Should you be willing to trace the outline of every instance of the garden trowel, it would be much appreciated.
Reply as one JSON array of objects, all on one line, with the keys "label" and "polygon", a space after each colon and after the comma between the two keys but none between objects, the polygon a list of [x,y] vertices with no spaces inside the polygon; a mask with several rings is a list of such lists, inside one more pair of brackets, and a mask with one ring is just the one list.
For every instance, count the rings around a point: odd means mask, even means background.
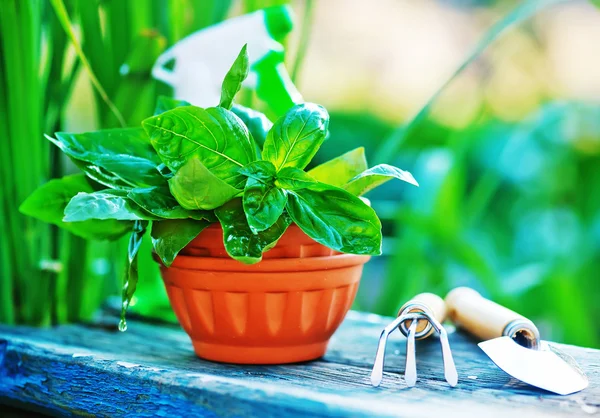
[{"label": "garden trowel", "polygon": [[531,321],[512,311],[483,297],[473,289],[462,287],[452,290],[446,297],[449,318],[457,325],[485,341],[478,344],[497,366],[513,377],[523,382],[562,395],[566,395],[580,391],[588,386],[588,380],[573,358],[544,341],[540,340],[539,331]]}]

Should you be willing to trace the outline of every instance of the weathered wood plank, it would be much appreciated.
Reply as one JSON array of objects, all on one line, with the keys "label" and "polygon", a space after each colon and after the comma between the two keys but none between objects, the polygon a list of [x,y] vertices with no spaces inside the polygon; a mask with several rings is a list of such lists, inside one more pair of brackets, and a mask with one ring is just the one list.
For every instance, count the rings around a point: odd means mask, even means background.
[{"label": "weathered wood plank", "polygon": [[383,384],[377,389],[369,385],[369,374],[379,332],[390,319],[352,312],[334,337],[325,358],[314,362],[282,366],[242,366],[211,363],[195,358],[188,337],[176,327],[155,325],[132,321],[126,334],[100,327],[71,325],[50,329],[0,327],[0,402],[32,407],[56,415],[78,415],[84,413],[102,416],[195,416],[304,416],[310,414],[316,416],[505,416],[512,414],[535,416],[576,416],[600,413],[600,351],[567,346],[560,346],[576,358],[590,378],[590,387],[583,392],[565,397],[554,395],[519,383],[496,368],[468,337],[460,333],[452,333],[450,339],[460,378],[458,388],[449,388],[443,379],[439,346],[435,338],[419,343],[417,354],[419,378],[416,388],[407,388],[402,379],[405,339],[398,333],[390,341]]}]

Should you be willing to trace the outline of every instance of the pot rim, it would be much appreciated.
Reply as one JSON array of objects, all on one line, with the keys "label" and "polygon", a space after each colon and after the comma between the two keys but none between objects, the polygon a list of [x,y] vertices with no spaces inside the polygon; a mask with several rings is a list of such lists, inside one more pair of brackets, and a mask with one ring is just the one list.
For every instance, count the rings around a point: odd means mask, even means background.
[{"label": "pot rim", "polygon": [[164,268],[178,270],[209,271],[228,272],[289,272],[329,270],[336,269],[365,264],[372,257],[368,255],[340,254],[330,256],[299,258],[279,258],[265,259],[255,264],[245,264],[231,258],[201,257],[178,255],[170,267],[164,266],[157,254],[153,253],[153,258]]}]

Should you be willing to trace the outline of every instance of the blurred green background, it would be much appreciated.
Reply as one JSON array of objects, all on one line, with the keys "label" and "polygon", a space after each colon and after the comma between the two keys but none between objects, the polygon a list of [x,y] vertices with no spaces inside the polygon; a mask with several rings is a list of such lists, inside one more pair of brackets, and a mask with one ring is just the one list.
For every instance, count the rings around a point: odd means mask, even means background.
[{"label": "blurred green background", "polygon": [[[296,14],[296,28],[286,43],[286,64],[305,100],[324,104],[331,112],[331,133],[315,163],[364,144],[371,164],[387,162],[411,171],[422,186],[418,189],[392,182],[368,196],[384,222],[384,255],[368,263],[354,308],[391,316],[413,294],[427,290],[443,295],[454,286],[467,285],[533,319],[546,339],[600,348],[600,80],[600,11],[587,1],[363,0],[222,1],[218,0],[4,0],[0,17],[0,132],[5,147],[0,156],[2,216],[0,220],[1,270],[0,321],[42,325],[89,319],[108,295],[118,293],[124,261],[123,244],[87,242],[20,215],[16,208],[29,193],[46,180],[74,170],[41,135],[59,130],[79,131],[118,126],[118,121],[92,83],[54,11],[63,4],[94,75],[129,126],[151,114],[157,94],[170,94],[166,87],[151,79],[149,72],[156,57],[167,47],[192,32],[227,18],[272,5],[290,3]],[[144,314],[144,304],[162,289],[148,244],[142,261],[138,310]],[[461,64],[469,64],[437,95],[437,91]],[[483,52],[475,59],[468,58],[477,44]],[[127,64],[132,71],[121,74],[122,64]]]}]

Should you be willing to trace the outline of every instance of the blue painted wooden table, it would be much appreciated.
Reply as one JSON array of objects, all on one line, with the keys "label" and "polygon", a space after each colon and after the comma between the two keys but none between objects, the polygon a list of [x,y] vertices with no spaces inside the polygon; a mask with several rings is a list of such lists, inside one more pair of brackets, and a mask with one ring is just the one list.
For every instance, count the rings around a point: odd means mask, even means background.
[{"label": "blue painted wooden table", "polygon": [[320,360],[301,364],[277,366],[243,366],[211,363],[195,358],[188,336],[177,327],[131,321],[127,333],[115,332],[115,318],[108,318],[103,324],[62,326],[51,329],[0,326],[0,403],[59,416],[85,415],[106,416],[261,416],[349,416],[372,417],[404,416],[445,417],[453,416],[504,417],[516,414],[529,417],[568,416],[600,416],[600,351],[569,346],[561,346],[578,361],[590,378],[590,387],[583,392],[563,397],[530,387],[512,379],[494,366],[469,337],[459,332],[451,333],[450,339],[460,379],[457,388],[449,388],[443,378],[438,341],[434,339],[418,342],[417,353],[419,379],[415,388],[407,388],[402,378],[406,340],[397,332],[390,341],[383,384],[378,388],[370,387],[369,376],[379,332],[391,319],[351,312],[332,340],[326,356]]}]

